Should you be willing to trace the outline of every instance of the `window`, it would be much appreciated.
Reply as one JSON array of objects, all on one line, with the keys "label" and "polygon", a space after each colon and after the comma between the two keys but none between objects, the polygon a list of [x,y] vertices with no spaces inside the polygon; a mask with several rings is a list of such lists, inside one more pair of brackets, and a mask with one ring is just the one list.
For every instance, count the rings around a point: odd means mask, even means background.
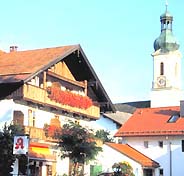
[{"label": "window", "polygon": [[159,176],[163,176],[163,169],[160,169],[159,172]]},{"label": "window", "polygon": [[16,124],[20,125],[24,125],[24,115],[22,111],[16,111],[16,109],[13,113],[13,123]]},{"label": "window", "polygon": [[36,127],[35,126],[35,121],[36,115],[35,111],[34,111],[30,109],[28,111],[28,126]]},{"label": "window", "polygon": [[184,152],[184,140],[182,140],[182,152]]},{"label": "window", "polygon": [[168,121],[169,123],[173,123],[177,121],[179,119],[180,115],[179,114],[175,114],[173,115],[172,115]]},{"label": "window", "polygon": [[153,176],[153,174],[152,169],[144,169],[143,173],[144,171],[144,176]]},{"label": "window", "polygon": [[163,148],[163,141],[159,141],[158,144],[160,148]]},{"label": "window", "polygon": [[148,141],[144,141],[144,147],[147,148],[148,148]]},{"label": "window", "polygon": [[162,61],[160,64],[160,75],[164,75],[164,63]]}]

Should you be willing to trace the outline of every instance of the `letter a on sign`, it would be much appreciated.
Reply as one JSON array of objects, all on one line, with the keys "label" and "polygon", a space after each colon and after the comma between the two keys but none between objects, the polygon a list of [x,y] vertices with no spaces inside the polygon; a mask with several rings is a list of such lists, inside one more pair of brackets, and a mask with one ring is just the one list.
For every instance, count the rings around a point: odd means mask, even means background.
[{"label": "letter a on sign", "polygon": [[26,154],[28,151],[28,145],[29,141],[28,136],[15,136],[14,139],[13,154]]}]

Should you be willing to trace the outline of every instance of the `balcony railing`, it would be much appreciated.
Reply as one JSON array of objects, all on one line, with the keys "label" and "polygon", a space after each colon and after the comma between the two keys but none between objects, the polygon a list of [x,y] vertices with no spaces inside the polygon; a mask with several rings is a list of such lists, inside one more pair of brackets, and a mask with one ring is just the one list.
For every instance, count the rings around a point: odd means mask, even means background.
[{"label": "balcony railing", "polygon": [[25,134],[29,134],[29,137],[36,140],[37,139],[42,140],[46,140],[46,137],[44,132],[43,129],[34,127],[26,126],[24,127],[25,133]]},{"label": "balcony railing", "polygon": [[56,142],[57,140],[51,137],[46,137],[45,132],[42,128],[40,128],[29,126],[24,126],[24,131],[26,135],[27,133],[32,141],[33,139],[35,143],[35,141],[37,142],[41,140],[46,141]]},{"label": "balcony railing", "polygon": [[72,107],[68,105],[64,105],[59,103],[55,101],[50,99],[46,90],[42,88],[32,85],[28,84],[24,84],[23,89],[24,90],[20,89],[13,93],[17,96],[19,93],[19,96],[22,92],[23,99],[27,100],[41,104],[42,104],[45,106],[55,107],[57,109],[64,110],[69,112],[86,116],[90,118],[97,119],[100,117],[100,110],[99,106],[93,105],[90,107],[86,109],[79,108],[75,107]]}]

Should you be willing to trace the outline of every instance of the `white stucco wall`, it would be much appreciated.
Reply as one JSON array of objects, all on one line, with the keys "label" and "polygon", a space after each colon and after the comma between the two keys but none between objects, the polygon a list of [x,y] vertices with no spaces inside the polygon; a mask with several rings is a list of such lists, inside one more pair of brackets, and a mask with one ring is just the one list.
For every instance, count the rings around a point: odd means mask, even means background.
[{"label": "white stucco wall", "polygon": [[106,130],[110,132],[111,136],[115,136],[114,135],[117,131],[118,130],[117,127],[116,123],[114,123],[111,119],[107,118],[105,118],[102,116],[100,116],[100,118],[98,120],[89,122],[89,124],[92,128],[97,130],[102,129]]},{"label": "white stucco wall", "polygon": [[68,176],[69,170],[69,158],[67,158],[61,159],[58,155],[57,161],[56,170],[57,176],[62,176],[63,174],[67,174]]},{"label": "white stucco wall", "polygon": [[[157,79],[160,75],[160,63],[164,63],[164,76],[166,76],[167,82],[167,87],[174,87],[180,89],[181,87],[181,59],[182,55],[181,55],[180,51],[177,50],[175,51],[164,54],[158,53],[157,52],[153,54],[153,61],[154,65],[153,76],[153,82],[156,83],[157,83]],[[155,83],[154,88],[158,88],[156,84]]]},{"label": "white stucco wall", "polygon": [[[163,168],[164,172],[164,175],[169,176],[178,176],[183,175],[184,171],[183,162],[184,164],[184,152],[182,152],[181,147],[181,140],[184,140],[184,137],[180,136],[175,136],[169,137],[160,136],[156,137],[133,137],[125,138],[124,141],[139,151],[152,159],[160,164],[160,168]],[[158,143],[159,141],[163,141],[163,148],[159,147]],[[144,148],[144,141],[148,141],[148,148]],[[157,172],[155,176],[159,176],[159,172],[158,174]]]},{"label": "white stucco wall", "polygon": [[151,107],[162,107],[175,106],[179,106],[180,104],[181,96],[182,98],[184,94],[183,91],[172,89],[173,90],[159,89],[157,90],[152,90],[151,94],[150,92],[151,103]]},{"label": "white stucco wall", "polygon": [[136,175],[134,176],[141,176],[143,175],[142,170],[142,168],[140,164],[124,155],[117,151],[105,144],[103,146],[103,152],[99,153],[98,157],[97,158],[98,164],[101,164],[102,166],[102,168],[104,172],[109,171],[113,171],[112,169],[112,165],[115,163],[126,161],[127,162],[132,166],[134,174]]}]

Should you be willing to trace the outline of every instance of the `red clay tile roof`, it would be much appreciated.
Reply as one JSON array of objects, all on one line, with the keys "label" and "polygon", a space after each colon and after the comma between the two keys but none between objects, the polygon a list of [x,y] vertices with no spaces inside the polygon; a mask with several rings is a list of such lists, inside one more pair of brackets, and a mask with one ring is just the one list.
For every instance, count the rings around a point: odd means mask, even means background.
[{"label": "red clay tile roof", "polygon": [[[95,87],[91,84],[88,88],[89,92],[94,93],[95,101],[106,103],[105,105],[101,105],[101,111],[111,111],[115,112],[116,111],[111,101],[101,83],[93,69],[87,58],[80,45],[70,45],[66,46],[50,48],[39,49],[23,51],[14,51],[7,53],[0,50],[0,87],[1,93],[0,98],[7,96],[10,92],[15,90],[12,87],[17,88],[25,83],[29,81],[35,76],[51,67],[55,64],[66,58],[66,63],[71,72],[74,76],[76,80],[81,81],[85,80],[95,82],[99,84]],[[6,88],[7,84],[9,84],[12,86],[11,89],[7,91]],[[79,58],[82,59],[80,63]],[[70,55],[72,57],[66,57]],[[71,59],[73,58],[78,58],[78,59]]]},{"label": "red clay tile roof", "polygon": [[143,166],[141,167],[159,167],[159,164],[143,154],[138,151],[127,144],[122,144],[110,143],[106,143],[106,144],[114,149],[130,158],[139,163]]},{"label": "red clay tile roof", "polygon": [[46,66],[58,59],[62,59],[73,51],[74,51],[80,46],[78,45],[71,45],[69,46],[58,47],[52,48],[48,48],[32,50],[22,51],[16,51],[7,53],[3,52],[0,53],[0,79],[2,83],[3,81],[4,80],[10,80],[7,82],[10,82],[24,80],[34,73],[41,70]]},{"label": "red clay tile roof", "polygon": [[176,121],[172,123],[167,121],[174,115],[179,115],[180,111],[180,107],[163,107],[161,108],[149,108],[137,109],[135,112],[128,120],[118,131],[118,132],[114,135],[118,137],[127,136],[148,136],[173,135],[183,135],[184,133],[184,118],[180,117]]}]

